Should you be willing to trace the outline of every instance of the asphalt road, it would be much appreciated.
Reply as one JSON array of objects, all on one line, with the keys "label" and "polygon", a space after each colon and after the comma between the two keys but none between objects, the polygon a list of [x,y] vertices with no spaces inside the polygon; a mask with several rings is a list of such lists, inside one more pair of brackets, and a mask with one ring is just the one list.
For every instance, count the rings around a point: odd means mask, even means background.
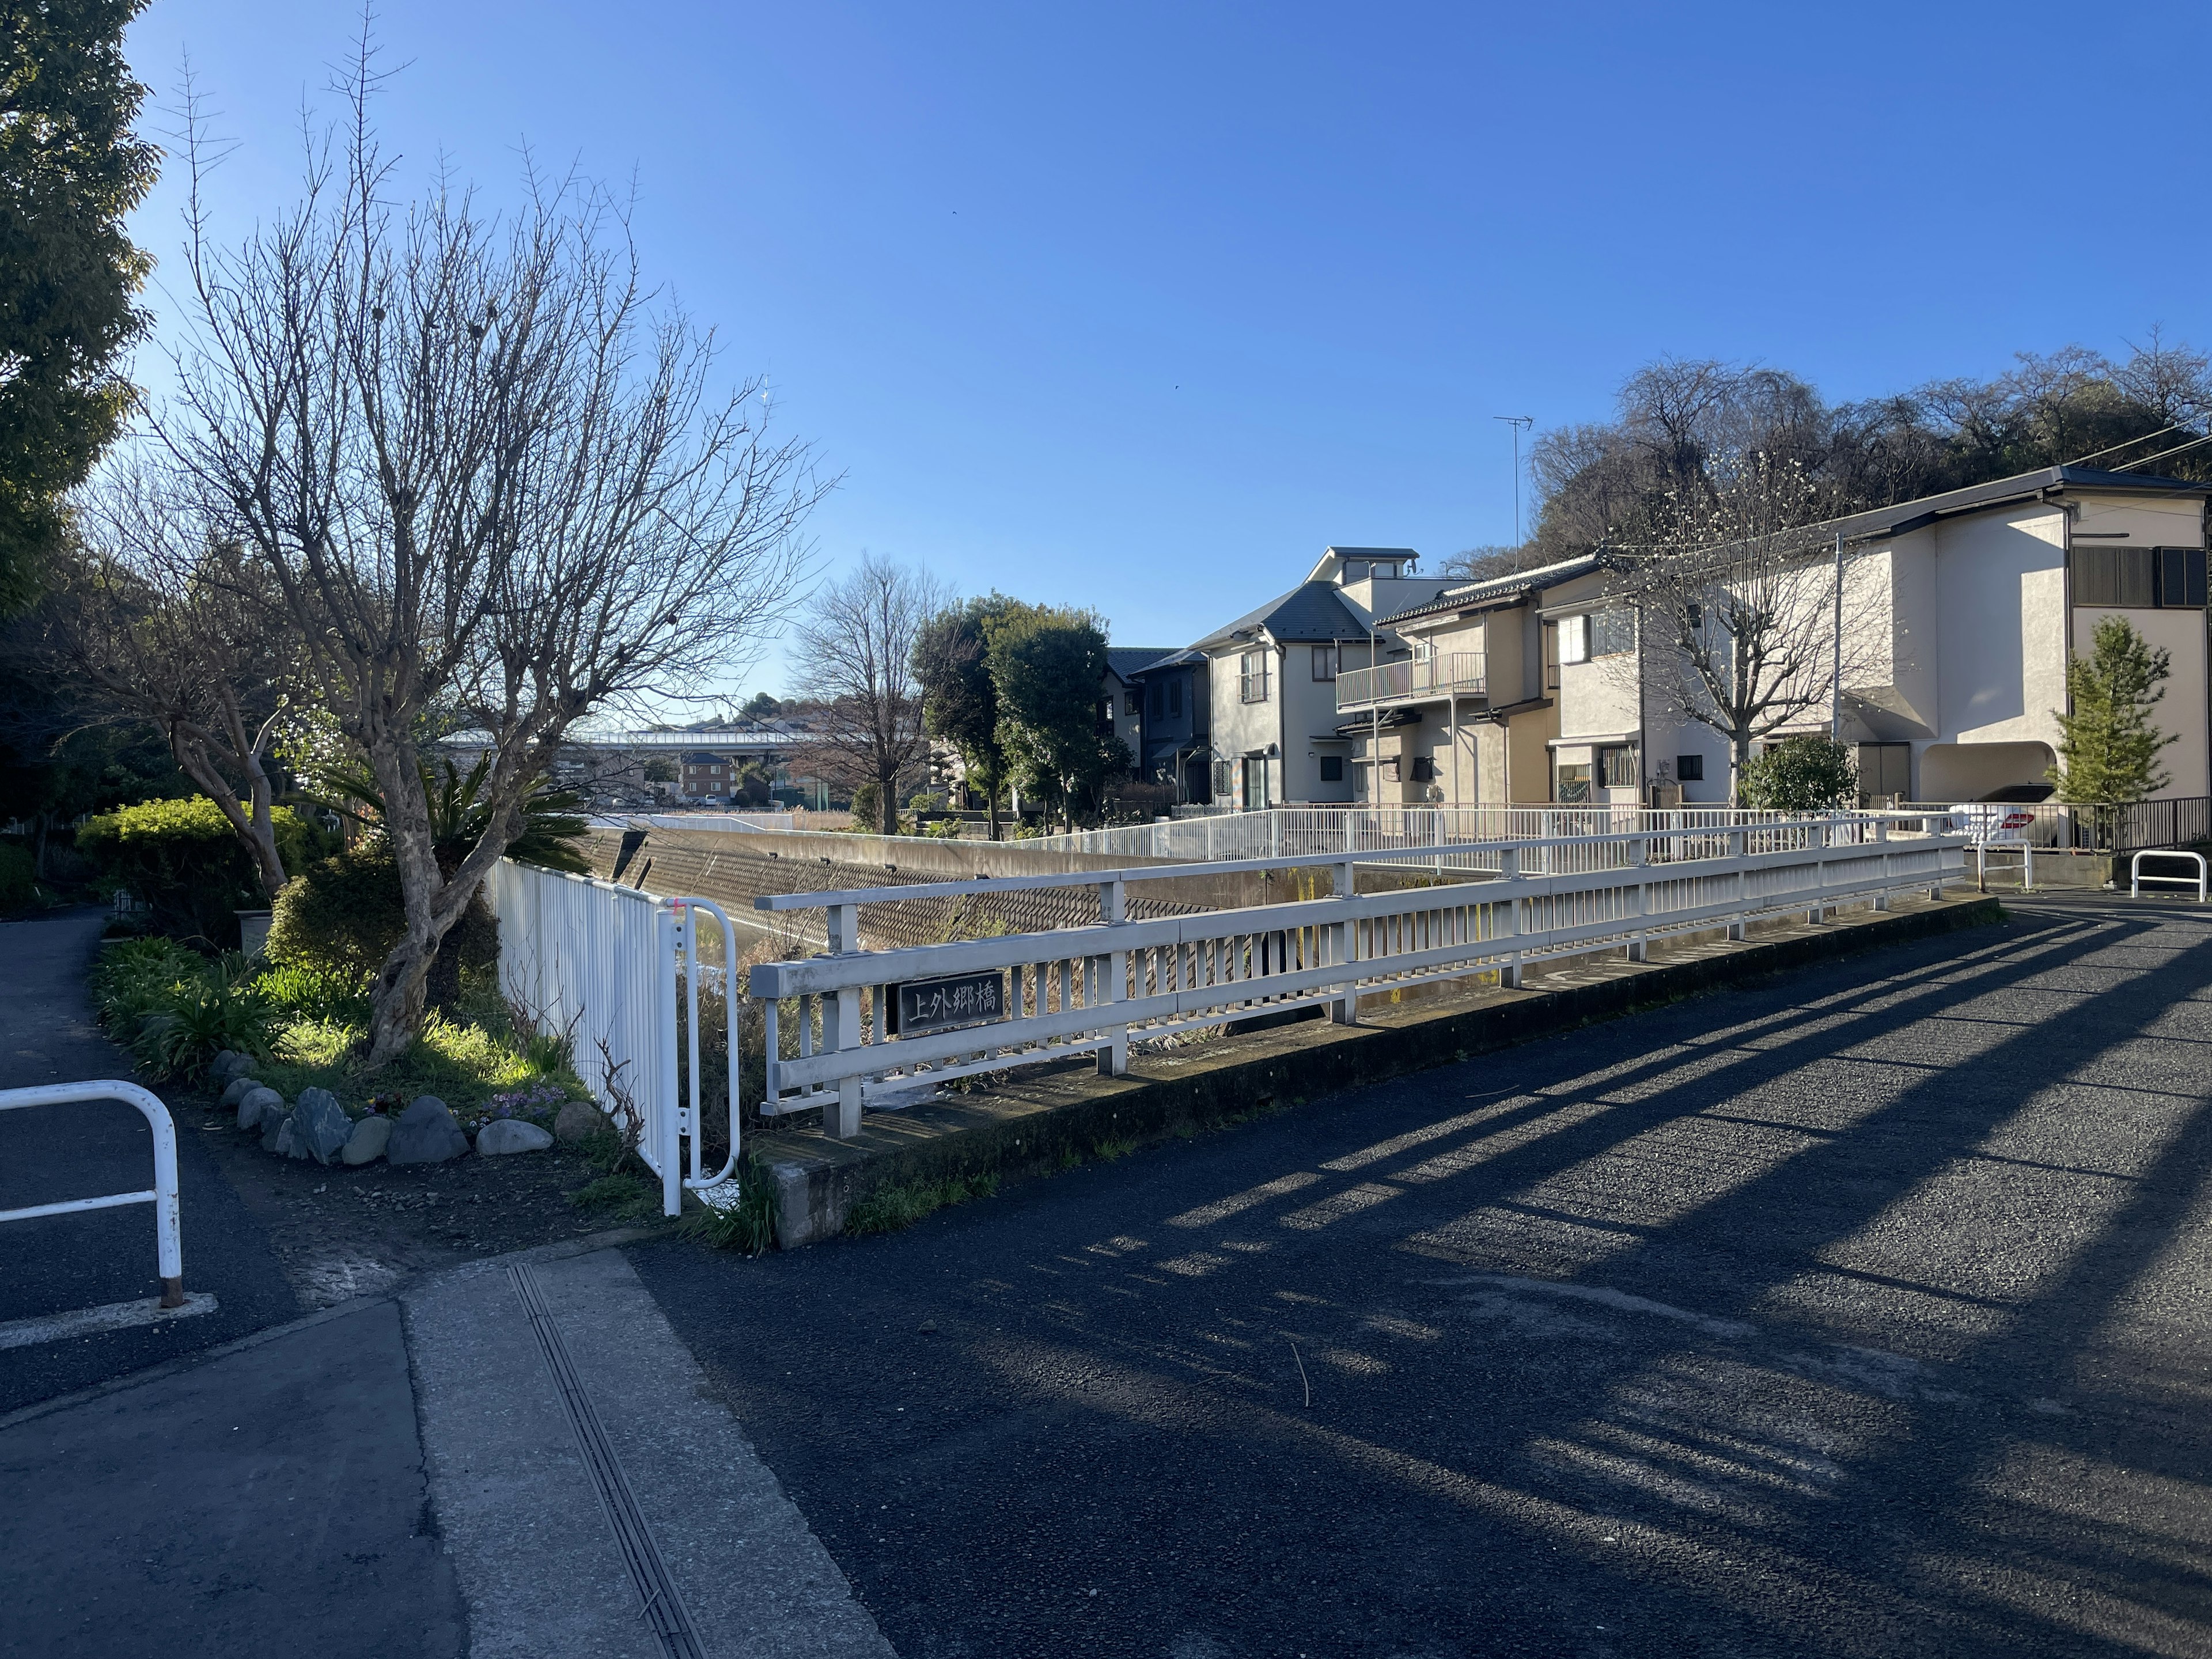
[{"label": "asphalt road", "polygon": [[[177,1118],[185,1288],[216,1295],[216,1313],[0,1352],[0,1412],[104,1381],[297,1316],[303,1310],[270,1249],[264,1231],[221,1175],[194,1112]],[[82,978],[98,948],[103,916],[87,908],[0,924],[0,1089],[133,1075],[129,1057],[108,1042],[92,1019]],[[0,1322],[154,1297],[160,1291],[151,1207],[135,1206],[14,1223],[0,1229]],[[137,1110],[118,1101],[0,1111],[0,1210],[152,1186],[151,1134]]]},{"label": "asphalt road", "polygon": [[2212,1458],[2204,1407],[2212,1134],[2212,917],[2108,903],[2022,908],[2006,926],[1888,950],[1295,1109],[1265,1122],[1026,1184],[894,1235],[740,1263],[678,1245],[635,1249],[639,1271],[898,1651],[912,1659],[972,1656],[1911,1655],[2180,1654],[2212,1652]]}]

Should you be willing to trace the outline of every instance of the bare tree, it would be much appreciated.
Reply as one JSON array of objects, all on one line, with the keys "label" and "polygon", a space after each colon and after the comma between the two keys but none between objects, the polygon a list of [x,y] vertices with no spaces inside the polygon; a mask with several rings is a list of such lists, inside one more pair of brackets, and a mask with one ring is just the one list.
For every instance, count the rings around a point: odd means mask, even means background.
[{"label": "bare tree", "polygon": [[[190,334],[174,355],[173,398],[149,417],[168,510],[191,528],[190,544],[240,550],[234,592],[288,648],[300,693],[329,709],[376,777],[404,895],[407,930],[374,978],[369,1059],[378,1064],[403,1053],[420,1029],[427,976],[440,945],[524,823],[524,803],[574,724],[595,710],[650,691],[684,690],[757,640],[802,573],[797,529],[823,492],[799,445],[770,441],[751,417],[756,381],[717,396],[711,338],[643,287],[620,204],[583,182],[528,173],[520,210],[501,221],[448,179],[403,210],[386,199],[393,179],[368,118],[375,76],[366,43],[344,82],[348,124],[311,150],[302,202],[230,250],[214,245],[202,204],[206,155],[188,113]],[[450,874],[435,858],[418,750],[434,713],[453,714],[486,733],[488,831]]]},{"label": "bare tree", "polygon": [[872,782],[878,788],[881,833],[896,834],[899,783],[916,772],[928,752],[923,722],[923,691],[915,670],[915,649],[930,619],[952,603],[949,587],[925,573],[868,555],[852,575],[817,594],[809,620],[794,633],[795,692],[823,706],[814,724],[819,769],[848,784]]},{"label": "bare tree", "polygon": [[1708,726],[1728,739],[1731,757],[1731,798],[1739,800],[1752,746],[1828,706],[1839,688],[1863,682],[1883,653],[1884,630],[1874,604],[1843,578],[1840,628],[1833,533],[1820,526],[1828,498],[1797,464],[1753,453],[1714,458],[1712,498],[1677,501],[1662,523],[1662,539],[1616,554],[1608,586],[1612,599],[1637,615],[1639,649],[1613,659],[1619,674],[1638,678],[1648,714]]},{"label": "bare tree", "polygon": [[221,810],[272,901],[289,878],[277,850],[272,817],[276,780],[269,763],[276,725],[283,707],[283,660],[258,623],[258,607],[242,595],[252,581],[236,545],[178,546],[175,525],[136,475],[120,471],[78,501],[71,543],[57,570],[56,587],[46,607],[49,654],[110,714],[146,720],[163,733],[179,767]]}]

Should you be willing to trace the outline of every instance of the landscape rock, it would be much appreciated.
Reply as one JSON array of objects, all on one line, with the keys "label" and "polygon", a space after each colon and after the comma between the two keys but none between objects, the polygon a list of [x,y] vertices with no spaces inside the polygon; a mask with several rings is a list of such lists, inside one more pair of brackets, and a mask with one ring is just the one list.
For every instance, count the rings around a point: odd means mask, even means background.
[{"label": "landscape rock", "polygon": [[218,1104],[221,1109],[234,1110],[239,1107],[247,1094],[262,1086],[252,1075],[239,1074],[234,1076],[224,1088]]},{"label": "landscape rock", "polygon": [[326,1165],[347,1146],[354,1127],[335,1095],[327,1090],[309,1087],[300,1095],[293,1115],[295,1156],[310,1158]]},{"label": "landscape rock", "polygon": [[418,1097],[400,1114],[388,1141],[387,1158],[393,1165],[445,1161],[469,1151],[471,1143],[443,1102],[434,1096]]},{"label": "landscape rock", "polygon": [[492,1156],[548,1150],[556,1143],[553,1133],[533,1123],[520,1119],[507,1119],[490,1121],[479,1129],[475,1147],[479,1155]]},{"label": "landscape rock", "polygon": [[274,1123],[274,1137],[264,1132],[264,1147],[286,1158],[304,1158],[307,1155],[296,1130],[295,1114],[288,1114],[280,1120],[264,1120],[265,1123]]},{"label": "landscape rock", "polygon": [[349,1165],[364,1164],[385,1155],[393,1132],[393,1121],[388,1116],[375,1113],[356,1122],[342,1151],[343,1162]]},{"label": "landscape rock", "polygon": [[213,1085],[222,1085],[242,1075],[251,1075],[258,1063],[249,1054],[225,1049],[219,1051],[210,1063],[207,1073],[208,1079]]},{"label": "landscape rock", "polygon": [[280,1093],[272,1088],[258,1085],[248,1088],[237,1102],[237,1127],[242,1130],[259,1128],[262,1125],[264,1117],[270,1113],[282,1114],[285,1109],[283,1099]]},{"label": "landscape rock", "polygon": [[607,1127],[610,1122],[608,1115],[595,1103],[572,1100],[562,1107],[556,1117],[553,1131],[557,1139],[565,1144],[574,1144]]}]

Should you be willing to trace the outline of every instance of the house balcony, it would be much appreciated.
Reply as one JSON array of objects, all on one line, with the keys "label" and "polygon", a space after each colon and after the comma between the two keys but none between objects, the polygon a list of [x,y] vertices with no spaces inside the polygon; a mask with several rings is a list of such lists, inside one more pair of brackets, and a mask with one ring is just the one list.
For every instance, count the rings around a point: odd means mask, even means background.
[{"label": "house balcony", "polygon": [[1339,713],[1461,696],[1486,696],[1486,653],[1443,653],[1340,672],[1336,680]]}]

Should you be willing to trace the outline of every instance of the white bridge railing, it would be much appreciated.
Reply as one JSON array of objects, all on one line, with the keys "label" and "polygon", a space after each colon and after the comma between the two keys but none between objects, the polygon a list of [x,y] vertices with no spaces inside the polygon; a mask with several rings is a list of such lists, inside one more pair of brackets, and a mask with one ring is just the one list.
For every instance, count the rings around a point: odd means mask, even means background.
[{"label": "white bridge railing", "polygon": [[[719,1175],[702,1172],[699,992],[703,985],[719,985],[724,969],[704,962],[700,950],[702,914],[720,923],[725,964],[737,959],[737,931],[718,905],[703,899],[661,897],[603,881],[501,860],[487,884],[501,931],[500,980],[503,993],[541,1031],[569,1039],[574,1068],[611,1116],[635,1114],[639,1155],[661,1182],[664,1213],[678,1214],[684,1189],[703,1191],[732,1181],[739,1158],[739,1025],[736,998],[725,998],[729,1079],[730,1156]],[[689,1065],[679,1065],[679,1010]],[[684,1146],[690,1142],[690,1174],[684,1174]]]},{"label": "white bridge railing", "polygon": [[[821,1108],[830,1134],[852,1137],[867,1098],[981,1073],[1095,1053],[1102,1073],[1124,1072],[1130,1043],[1261,1014],[1324,1005],[1337,1022],[1352,1023],[1361,994],[1494,972],[1513,986],[1529,960],[1623,946],[1638,960],[1654,935],[1724,928],[1738,939],[1751,921],[1868,902],[1885,909],[1893,894],[1921,889],[1933,896],[1964,874],[1966,840],[1927,815],[1777,819],[1358,852],[1334,862],[1334,896],[1154,921],[1125,921],[1126,884],[1191,873],[1312,866],[1311,854],[1192,866],[1167,866],[758,897],[761,910],[827,909],[830,955],[753,966],[749,988],[768,1014],[766,1114]],[[858,949],[860,905],[1041,887],[1097,886],[1102,921],[1095,926],[874,952]],[[1354,895],[1354,865],[1392,865],[1421,884]],[[778,1025],[796,1000],[797,1054],[784,1056]]]}]

